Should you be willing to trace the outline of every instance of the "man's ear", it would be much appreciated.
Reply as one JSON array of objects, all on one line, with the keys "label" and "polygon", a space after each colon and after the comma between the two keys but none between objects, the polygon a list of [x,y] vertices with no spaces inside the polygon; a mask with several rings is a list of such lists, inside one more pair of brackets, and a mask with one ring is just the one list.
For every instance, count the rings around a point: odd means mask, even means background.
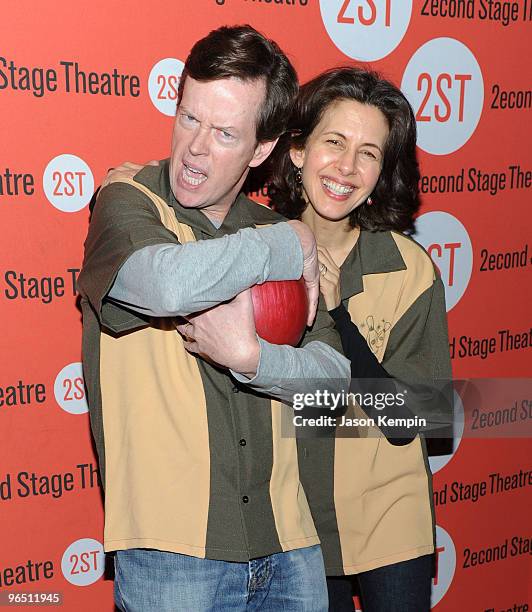
[{"label": "man's ear", "polygon": [[263,141],[258,143],[255,149],[255,151],[252,159],[248,165],[250,167],[256,167],[260,165],[270,154],[277,143],[278,142],[278,138],[272,141]]},{"label": "man's ear", "polygon": [[290,157],[293,163],[297,168],[301,169],[304,163],[305,157],[305,148],[298,148],[290,147]]}]

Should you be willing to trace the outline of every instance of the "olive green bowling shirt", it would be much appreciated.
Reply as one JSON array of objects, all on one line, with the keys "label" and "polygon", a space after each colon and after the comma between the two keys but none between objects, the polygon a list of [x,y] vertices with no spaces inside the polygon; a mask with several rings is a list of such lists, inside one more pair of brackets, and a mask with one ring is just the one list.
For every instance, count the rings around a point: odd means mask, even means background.
[{"label": "olive green bowling shirt", "polygon": [[[419,436],[406,446],[394,446],[375,431],[360,428],[350,437],[300,441],[300,465],[302,477],[322,545],[328,575],[354,574],[431,553],[434,549],[434,520],[431,478],[423,439]],[[363,232],[341,268],[341,297],[357,327],[380,362],[390,375],[405,380],[421,381],[450,380],[451,372],[443,285],[428,255],[419,245],[409,238],[396,232]]]},{"label": "olive green bowling shirt", "polygon": [[[104,548],[108,551],[141,547],[181,553],[203,558],[239,561],[316,544],[319,540],[300,481],[295,438],[281,436],[281,422],[291,408],[250,390],[227,373],[187,353],[171,319],[149,319],[105,299],[120,267],[134,251],[148,245],[205,240],[236,232],[239,228],[265,226],[284,219],[272,211],[239,195],[221,227],[216,229],[200,211],[179,206],[170,191],[167,161],[156,167],[148,167],[135,177],[134,184],[114,184],[110,193],[115,195],[97,204],[85,246],[85,261],[79,280],[83,314],[83,360],[92,427],[105,489]],[[340,342],[329,315],[322,309],[303,343],[320,339],[340,350]]]}]

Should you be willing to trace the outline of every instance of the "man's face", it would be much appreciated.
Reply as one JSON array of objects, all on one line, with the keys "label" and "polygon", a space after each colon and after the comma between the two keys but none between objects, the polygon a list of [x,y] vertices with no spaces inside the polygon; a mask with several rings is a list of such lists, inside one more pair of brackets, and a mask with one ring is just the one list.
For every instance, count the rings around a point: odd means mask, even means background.
[{"label": "man's face", "polygon": [[202,209],[207,215],[223,219],[239,192],[250,168],[259,165],[267,156],[275,143],[256,143],[256,118],[264,100],[265,89],[263,81],[259,80],[246,82],[233,78],[202,82],[186,77],[182,99],[178,107],[173,134],[170,167],[170,181],[172,190],[178,202],[185,207]]}]

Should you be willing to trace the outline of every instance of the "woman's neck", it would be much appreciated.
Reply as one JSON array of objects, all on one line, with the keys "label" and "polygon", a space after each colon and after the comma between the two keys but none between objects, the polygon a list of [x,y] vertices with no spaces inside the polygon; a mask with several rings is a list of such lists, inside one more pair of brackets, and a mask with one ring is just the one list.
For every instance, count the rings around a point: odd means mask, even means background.
[{"label": "woman's neck", "polygon": [[318,246],[326,248],[337,265],[340,267],[357,242],[360,232],[358,228],[351,228],[349,222],[349,217],[338,221],[332,221],[319,216],[309,204],[303,213],[301,219],[313,232]]}]

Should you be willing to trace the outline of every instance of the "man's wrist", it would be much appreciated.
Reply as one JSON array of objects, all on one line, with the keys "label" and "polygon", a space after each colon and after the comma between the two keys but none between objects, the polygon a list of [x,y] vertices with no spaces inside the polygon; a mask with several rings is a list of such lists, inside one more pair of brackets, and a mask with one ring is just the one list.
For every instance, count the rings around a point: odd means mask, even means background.
[{"label": "man's wrist", "polygon": [[256,375],[259,367],[261,348],[256,334],[254,339],[249,348],[246,352],[242,365],[238,370],[239,374],[249,379],[253,379]]}]

